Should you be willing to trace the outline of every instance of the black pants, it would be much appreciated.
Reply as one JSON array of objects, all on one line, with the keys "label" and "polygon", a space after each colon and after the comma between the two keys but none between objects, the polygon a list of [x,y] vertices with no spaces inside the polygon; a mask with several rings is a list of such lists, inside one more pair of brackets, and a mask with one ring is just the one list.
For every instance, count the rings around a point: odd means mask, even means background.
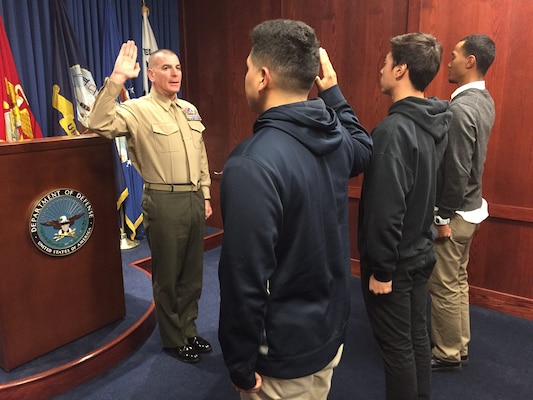
[{"label": "black pants", "polygon": [[386,384],[386,400],[405,400],[430,399],[431,365],[431,352],[427,326],[427,282],[434,266],[434,255],[428,255],[428,257],[418,261],[413,265],[403,265],[397,268],[393,275],[393,291],[386,295],[376,295],[369,292],[369,280],[371,273],[362,264],[361,273],[362,290],[368,315],[373,332],[381,351],[385,366]]}]

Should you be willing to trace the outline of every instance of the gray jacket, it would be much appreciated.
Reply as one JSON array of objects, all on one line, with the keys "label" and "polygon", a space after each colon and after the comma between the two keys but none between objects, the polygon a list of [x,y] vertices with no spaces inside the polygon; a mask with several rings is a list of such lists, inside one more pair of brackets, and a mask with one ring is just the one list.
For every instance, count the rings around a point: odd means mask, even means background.
[{"label": "gray jacket", "polygon": [[448,135],[448,146],[442,163],[439,172],[437,184],[437,200],[436,204],[439,209],[439,215],[444,218],[452,217],[456,211],[470,211],[480,208],[482,203],[482,178],[488,143],[495,116],[494,102],[487,90],[473,89],[468,89],[453,98],[449,108],[454,115],[450,125]]}]

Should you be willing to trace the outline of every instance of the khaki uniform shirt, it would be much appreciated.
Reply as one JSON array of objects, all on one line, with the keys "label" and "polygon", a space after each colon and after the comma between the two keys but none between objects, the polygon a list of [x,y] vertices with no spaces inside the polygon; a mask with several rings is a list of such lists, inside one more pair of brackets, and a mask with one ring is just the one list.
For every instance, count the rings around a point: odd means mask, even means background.
[{"label": "khaki uniform shirt", "polygon": [[195,190],[202,190],[205,199],[210,199],[210,179],[206,149],[202,134],[205,129],[195,105],[180,99],[172,101],[152,89],[148,95],[117,104],[117,98],[122,87],[107,79],[105,84],[99,93],[87,122],[89,129],[100,135],[111,139],[117,136],[125,136],[129,155],[133,164],[147,183],[168,184],[193,184]]}]

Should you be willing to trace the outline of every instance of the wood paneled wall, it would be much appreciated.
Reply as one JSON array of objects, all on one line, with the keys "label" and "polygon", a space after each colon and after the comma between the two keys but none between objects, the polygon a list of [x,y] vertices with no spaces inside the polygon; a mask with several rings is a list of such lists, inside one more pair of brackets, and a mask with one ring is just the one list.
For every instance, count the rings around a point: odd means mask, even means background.
[{"label": "wood paneled wall", "polygon": [[[497,118],[490,141],[484,181],[484,194],[489,202],[491,216],[482,226],[474,242],[469,270],[472,303],[533,319],[533,268],[530,261],[533,257],[533,186],[529,177],[533,171],[533,137],[530,133],[525,112],[533,106],[528,90],[533,86],[530,70],[533,66],[533,44],[529,39],[533,34],[533,26],[527,18],[533,14],[533,3],[529,0],[480,0],[468,2],[461,0],[262,0],[196,0],[181,2],[180,24],[182,43],[181,61],[184,66],[184,97],[197,105],[207,127],[206,141],[213,181],[212,193],[214,213],[210,225],[222,228],[219,203],[220,172],[229,153],[241,141],[250,136],[256,116],[248,108],[244,94],[245,61],[250,49],[249,31],[258,23],[266,19],[287,18],[302,20],[314,27],[322,44],[328,51],[338,75],[340,88],[369,132],[386,114],[391,100],[381,93],[378,84],[378,74],[389,47],[388,39],[392,36],[410,31],[422,31],[434,34],[443,43],[444,51],[441,70],[426,93],[447,99],[455,87],[447,82],[446,67],[453,47],[465,35],[473,33],[487,33],[496,41],[497,57],[487,76],[487,85],[496,102]],[[356,243],[357,214],[361,177],[352,179],[350,186],[350,213],[352,256],[356,274],[358,254]]]},{"label": "wood paneled wall", "polygon": [[533,88],[533,79],[530,72],[533,67],[533,44],[530,39],[533,35],[533,25],[530,17],[533,13],[533,2],[529,0],[504,0],[494,1],[482,0],[467,2],[460,0],[418,0],[410,11],[409,29],[430,32],[440,40],[444,47],[443,64],[437,77],[428,89],[428,93],[447,99],[456,87],[447,82],[447,65],[455,44],[465,36],[474,33],[485,33],[492,37],[496,44],[496,59],[486,75],[486,84],[494,99],[496,107],[496,121],[490,138],[483,182],[483,193],[489,204],[490,218],[483,223],[473,243],[469,273],[472,303],[533,319],[533,188],[531,175],[533,171],[533,136],[530,132],[527,115],[533,104],[529,91]]}]

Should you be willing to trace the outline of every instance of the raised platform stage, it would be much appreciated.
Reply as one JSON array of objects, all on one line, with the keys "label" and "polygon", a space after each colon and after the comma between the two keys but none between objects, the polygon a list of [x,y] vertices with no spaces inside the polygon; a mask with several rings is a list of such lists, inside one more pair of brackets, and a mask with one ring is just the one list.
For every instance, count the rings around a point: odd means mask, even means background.
[{"label": "raised platform stage", "polygon": [[[144,240],[138,248],[122,251],[124,285],[126,304],[126,317],[79,339],[7,372],[0,369],[0,399],[5,400],[30,399],[34,400],[47,399],[64,392],[92,379],[110,369],[125,359],[139,348],[152,333],[157,323],[151,288],[151,259],[147,243]],[[208,231],[205,240],[205,251],[221,245],[223,231]]]}]

